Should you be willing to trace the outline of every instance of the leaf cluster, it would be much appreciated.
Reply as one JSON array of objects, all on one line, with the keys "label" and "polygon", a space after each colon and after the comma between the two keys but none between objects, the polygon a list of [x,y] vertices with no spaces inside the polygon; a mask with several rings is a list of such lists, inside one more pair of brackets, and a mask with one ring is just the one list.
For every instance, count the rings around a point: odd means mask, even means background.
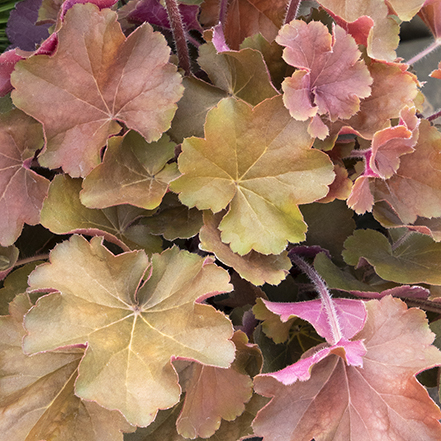
[{"label": "leaf cluster", "polygon": [[[438,393],[441,357],[441,132],[434,122],[439,114],[427,115],[430,98],[424,96],[423,82],[396,53],[401,25],[419,14],[438,42],[441,35],[441,0],[372,1],[198,0],[25,0],[0,6],[9,39],[0,34],[0,238],[0,440],[139,441],[201,439],[236,441],[259,437],[265,440],[436,440],[441,438],[441,410],[428,394],[426,386]],[[441,79],[441,63],[431,74]]]}]

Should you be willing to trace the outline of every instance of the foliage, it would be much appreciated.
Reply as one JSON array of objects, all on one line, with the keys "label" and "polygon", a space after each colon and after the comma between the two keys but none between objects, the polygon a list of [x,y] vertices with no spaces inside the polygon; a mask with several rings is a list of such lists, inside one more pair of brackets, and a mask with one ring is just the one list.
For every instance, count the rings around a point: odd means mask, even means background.
[{"label": "foliage", "polygon": [[[264,441],[433,440],[441,439],[441,411],[425,387],[439,385],[441,358],[441,133],[433,122],[440,114],[424,115],[424,84],[395,53],[401,23],[419,14],[438,41],[441,25],[441,1],[404,0],[320,0],[316,3],[278,0],[129,0],[25,0],[0,6],[9,39],[0,34],[0,209],[0,440],[27,441],[140,441],[202,439],[233,441],[262,437]],[[434,67],[432,77],[441,78],[441,65]]]}]

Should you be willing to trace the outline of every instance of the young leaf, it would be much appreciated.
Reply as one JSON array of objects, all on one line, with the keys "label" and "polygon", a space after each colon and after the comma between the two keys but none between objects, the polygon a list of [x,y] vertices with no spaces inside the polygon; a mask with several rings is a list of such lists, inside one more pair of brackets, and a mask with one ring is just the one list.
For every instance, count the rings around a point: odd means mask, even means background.
[{"label": "young leaf", "polygon": [[219,260],[226,265],[235,269],[241,277],[251,282],[255,285],[262,285],[266,283],[277,285],[285,278],[292,265],[285,251],[278,255],[263,255],[252,250],[243,257],[233,252],[230,247],[221,241],[221,233],[218,229],[219,224],[225,213],[221,212],[214,214],[208,211],[204,211],[204,225],[199,232],[200,246],[202,250],[214,253]]},{"label": "young leaf", "polygon": [[412,234],[408,239],[395,248],[393,248],[386,237],[379,232],[372,230],[358,230],[346,240],[343,255],[346,262],[351,265],[357,265],[362,258],[374,266],[376,273],[384,279],[403,284],[425,283],[441,285],[441,244],[433,241],[430,237],[416,233]]},{"label": "young leaf", "polygon": [[292,117],[302,121],[311,118],[309,128],[311,135],[324,139],[328,133],[328,129],[320,119],[320,115],[327,115],[331,121],[350,118],[360,109],[360,98],[367,98],[371,92],[372,79],[364,62],[360,60],[361,54],[353,38],[340,27],[334,27],[332,36],[325,25],[319,22],[312,22],[308,24],[300,20],[295,20],[282,28],[276,40],[280,45],[285,46],[283,57],[287,63],[299,69],[282,83],[285,105],[289,110]]},{"label": "young leaf", "polygon": [[273,399],[258,413],[253,425],[256,434],[264,437],[265,441],[290,440],[294,441],[325,440],[343,440],[347,441],[399,439],[405,441],[413,441],[417,439],[434,440],[441,437],[441,411],[429,397],[425,388],[418,383],[415,376],[420,371],[441,364],[441,354],[432,344],[434,336],[430,331],[424,313],[418,309],[408,309],[401,300],[387,296],[379,301],[375,300],[367,302],[368,317],[363,330],[354,337],[364,341],[367,351],[363,359],[363,367],[347,366],[341,357],[331,354],[312,368],[311,377],[308,381],[299,382],[286,386],[270,376],[258,375],[255,380],[256,392]]},{"label": "young leaf", "polygon": [[100,161],[100,151],[106,143],[108,136],[119,132],[121,127],[116,121],[124,122],[128,127],[137,131],[149,142],[159,139],[162,133],[169,128],[176,108],[176,103],[182,95],[181,78],[174,66],[168,63],[170,51],[163,36],[153,31],[150,25],[144,24],[126,38],[116,20],[116,13],[108,9],[99,10],[94,4],[75,5],[67,12],[63,26],[58,33],[59,42],[57,52],[52,56],[36,56],[18,63],[11,79],[14,87],[13,100],[15,105],[34,117],[43,124],[47,143],[46,148],[41,158],[41,164],[51,168],[61,167],[72,176],[86,176]]},{"label": "young leaf", "polygon": [[41,126],[37,121],[16,109],[4,114],[0,114],[0,211],[1,215],[0,230],[0,245],[6,247],[13,244],[21,233],[24,223],[34,225],[40,222],[40,211],[49,186],[49,181],[30,169],[32,159],[38,149],[43,148],[43,135]]},{"label": "young leaf", "polygon": [[152,257],[151,263],[143,251],[130,252],[115,256],[104,247],[100,238],[93,238],[90,243],[80,236],[73,236],[70,240],[59,245],[51,252],[51,263],[39,267],[30,275],[30,290],[59,291],[39,299],[36,306],[26,315],[25,326],[29,332],[24,341],[24,350],[28,353],[51,351],[61,347],[87,343],[87,348],[79,368],[79,375],[75,385],[76,394],[83,399],[95,401],[106,408],[119,410],[131,424],[147,426],[154,420],[158,409],[169,408],[178,402],[181,393],[171,359],[183,358],[214,366],[228,367],[234,358],[234,346],[229,339],[232,335],[232,325],[226,317],[212,307],[200,303],[205,298],[231,290],[228,273],[222,269],[196,255],[173,248]]},{"label": "young leaf", "polygon": [[51,231],[56,234],[64,234],[75,233],[104,236],[108,240],[117,244],[124,249],[135,249],[142,248],[149,254],[162,251],[162,242],[160,238],[151,235],[147,227],[137,224],[138,219],[152,213],[139,208],[127,205],[106,208],[102,210],[88,208],[81,204],[79,193],[81,189],[81,179],[73,179],[66,175],[58,175],[52,181],[49,189],[48,196],[44,203],[41,215],[41,224]]},{"label": "young leaf", "polygon": [[83,182],[83,189],[80,194],[81,202],[89,208],[103,208],[123,204],[128,204],[147,209],[155,209],[160,203],[168,188],[169,182],[179,176],[176,163],[166,164],[170,159],[174,158],[174,152],[175,144],[170,142],[166,134],[157,142],[147,143],[143,137],[136,132],[131,131],[122,137],[114,137],[109,140],[103,162],[94,169]]},{"label": "young leaf", "polygon": [[180,200],[189,207],[195,206],[200,210],[211,209],[215,214],[228,206],[229,210],[219,225],[222,241],[229,244],[232,250],[241,255],[249,253],[252,249],[263,254],[280,254],[289,242],[303,241],[306,228],[297,205],[308,203],[325,196],[334,177],[333,167],[328,157],[321,152],[310,148],[312,142],[305,123],[292,119],[283,105],[281,97],[277,96],[261,103],[253,109],[245,103],[231,98],[222,100],[219,105],[208,113],[205,129],[205,139],[193,138],[184,140],[177,165],[184,175],[171,183],[170,188],[180,194]]},{"label": "young leaf", "polygon": [[85,441],[123,441],[122,431],[129,432],[134,430],[118,412],[111,412],[92,402],[86,402],[74,395],[74,383],[77,376],[78,365],[83,355],[84,349],[80,347],[39,354],[32,357],[25,355],[22,350],[22,339],[25,333],[22,324],[23,316],[31,306],[29,299],[25,294],[20,294],[10,306],[11,316],[0,317],[1,340],[0,345],[2,355],[0,359],[0,385],[2,392],[0,403],[0,427],[2,439],[21,440]]}]

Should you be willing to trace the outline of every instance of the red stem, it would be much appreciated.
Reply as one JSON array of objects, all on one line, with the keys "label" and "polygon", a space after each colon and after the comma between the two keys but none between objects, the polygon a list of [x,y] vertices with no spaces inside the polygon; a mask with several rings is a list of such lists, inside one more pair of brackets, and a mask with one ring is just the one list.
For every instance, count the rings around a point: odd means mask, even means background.
[{"label": "red stem", "polygon": [[287,10],[284,22],[284,24],[286,24],[290,22],[296,18],[298,14],[299,8],[302,1],[303,0],[290,0]]},{"label": "red stem", "polygon": [[188,49],[185,32],[183,24],[181,15],[179,10],[177,0],[165,0],[165,4],[174,39],[178,58],[180,67],[185,71],[185,75],[188,76],[191,74],[191,64]]}]

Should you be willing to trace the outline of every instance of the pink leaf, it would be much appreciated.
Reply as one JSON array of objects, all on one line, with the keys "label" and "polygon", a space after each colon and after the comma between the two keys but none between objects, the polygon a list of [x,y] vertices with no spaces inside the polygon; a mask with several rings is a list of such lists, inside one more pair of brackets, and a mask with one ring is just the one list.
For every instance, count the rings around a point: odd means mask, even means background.
[{"label": "pink leaf", "polygon": [[[332,340],[332,331],[324,308],[321,300],[315,300],[303,302],[291,303],[280,303],[263,300],[267,308],[272,312],[279,315],[283,322],[288,321],[291,317],[296,316],[311,323],[314,327],[319,335],[330,341]],[[366,318],[366,310],[363,301],[349,299],[337,298],[332,300],[336,312],[343,338],[350,339],[363,328]]]}]

